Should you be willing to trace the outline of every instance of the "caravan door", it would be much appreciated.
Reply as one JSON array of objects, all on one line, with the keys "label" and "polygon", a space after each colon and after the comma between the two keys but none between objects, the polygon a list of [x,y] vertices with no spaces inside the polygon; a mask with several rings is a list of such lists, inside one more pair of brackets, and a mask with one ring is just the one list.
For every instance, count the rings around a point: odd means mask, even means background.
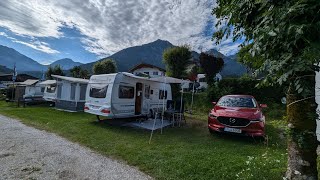
[{"label": "caravan door", "polygon": [[136,83],[136,92],[135,107],[135,115],[139,115],[141,114],[142,98],[142,83]]}]

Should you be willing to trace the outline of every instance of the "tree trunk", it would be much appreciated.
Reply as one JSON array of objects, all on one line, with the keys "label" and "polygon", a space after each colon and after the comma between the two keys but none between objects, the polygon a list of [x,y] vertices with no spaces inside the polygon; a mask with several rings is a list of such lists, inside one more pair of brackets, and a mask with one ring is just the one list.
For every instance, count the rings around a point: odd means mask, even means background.
[{"label": "tree trunk", "polygon": [[317,147],[316,130],[316,105],[314,96],[315,94],[314,90],[315,88],[315,77],[304,77],[304,82],[307,82],[313,89],[312,93],[307,97],[303,97],[297,93],[294,86],[290,85],[287,96],[287,114],[289,131],[288,144],[288,166],[286,174],[286,178],[292,180],[298,180],[303,179],[314,180],[318,179],[317,168],[317,155],[316,151]]}]

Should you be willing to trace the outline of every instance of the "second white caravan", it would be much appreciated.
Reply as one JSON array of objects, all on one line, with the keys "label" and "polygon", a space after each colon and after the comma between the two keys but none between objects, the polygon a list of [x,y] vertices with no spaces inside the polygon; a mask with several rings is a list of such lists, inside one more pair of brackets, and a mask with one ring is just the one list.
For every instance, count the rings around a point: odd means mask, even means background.
[{"label": "second white caravan", "polygon": [[120,73],[97,75],[91,76],[86,93],[86,101],[84,111],[99,116],[105,116],[107,119],[124,118],[140,116],[152,116],[154,112],[159,110],[166,106],[167,100],[172,100],[171,85],[167,84],[147,78],[136,76],[130,73],[120,72]]}]

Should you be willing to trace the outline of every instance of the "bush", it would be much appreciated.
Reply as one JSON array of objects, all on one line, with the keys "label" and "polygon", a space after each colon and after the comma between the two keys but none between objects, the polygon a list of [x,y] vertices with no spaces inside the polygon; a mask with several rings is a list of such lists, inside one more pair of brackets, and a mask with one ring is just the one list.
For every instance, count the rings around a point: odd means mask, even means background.
[{"label": "bush", "polygon": [[251,95],[255,97],[259,102],[275,102],[280,103],[282,97],[286,96],[285,95],[283,87],[275,85],[273,86],[269,86],[257,87],[257,85],[260,81],[261,80],[256,80],[246,76],[245,76],[241,78],[226,78],[222,80],[216,85],[213,87],[209,87],[207,93],[207,97],[212,101],[217,101],[221,96],[229,94],[242,94]]}]

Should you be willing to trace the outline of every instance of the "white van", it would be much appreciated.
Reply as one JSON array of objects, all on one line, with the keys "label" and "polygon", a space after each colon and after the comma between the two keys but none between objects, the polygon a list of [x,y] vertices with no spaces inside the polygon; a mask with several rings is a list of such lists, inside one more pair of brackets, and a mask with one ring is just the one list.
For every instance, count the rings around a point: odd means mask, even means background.
[{"label": "white van", "polygon": [[130,73],[120,72],[120,73],[97,75],[91,76],[87,89],[86,94],[85,112],[93,114],[98,116],[103,116],[109,119],[124,118],[140,116],[152,116],[154,112],[166,106],[167,100],[172,100],[171,85],[163,83],[143,77],[136,76]]}]

